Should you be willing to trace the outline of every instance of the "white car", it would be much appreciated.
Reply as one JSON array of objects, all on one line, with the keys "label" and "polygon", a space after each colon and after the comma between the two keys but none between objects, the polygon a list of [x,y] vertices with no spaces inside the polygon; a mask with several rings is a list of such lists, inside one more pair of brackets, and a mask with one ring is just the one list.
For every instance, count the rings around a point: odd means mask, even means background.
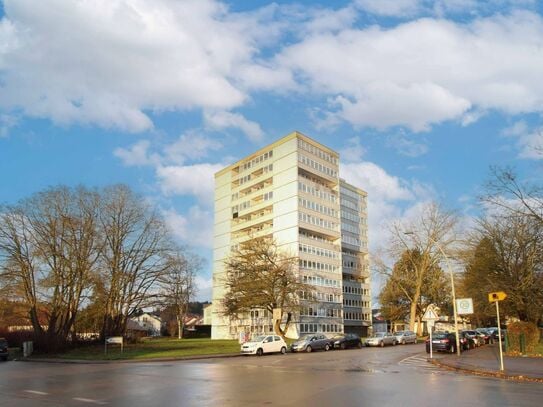
[{"label": "white car", "polygon": [[265,353],[280,353],[285,354],[287,351],[287,345],[283,339],[279,336],[275,335],[262,335],[254,338],[250,341],[242,344],[241,347],[241,353],[245,355],[255,354],[259,356],[263,355]]}]

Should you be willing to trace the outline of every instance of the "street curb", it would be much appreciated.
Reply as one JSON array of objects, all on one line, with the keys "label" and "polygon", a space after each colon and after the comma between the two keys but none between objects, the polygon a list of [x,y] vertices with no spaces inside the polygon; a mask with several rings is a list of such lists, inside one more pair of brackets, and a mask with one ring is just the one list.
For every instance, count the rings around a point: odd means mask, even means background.
[{"label": "street curb", "polygon": [[507,380],[525,382],[534,382],[543,383],[543,378],[538,378],[520,375],[511,375],[497,371],[490,370],[478,369],[475,367],[468,368],[468,367],[453,366],[439,361],[435,359],[429,359],[428,357],[427,361],[439,367],[454,371],[472,374],[474,375],[486,377],[494,377]]},{"label": "street curb", "polygon": [[51,363],[62,364],[111,364],[142,363],[154,363],[165,362],[182,361],[199,360],[225,358],[230,358],[244,356],[241,354],[216,354],[214,355],[197,355],[173,358],[152,358],[148,359],[110,360],[89,360],[67,359],[39,358],[30,358],[12,359],[13,361],[24,362]]}]

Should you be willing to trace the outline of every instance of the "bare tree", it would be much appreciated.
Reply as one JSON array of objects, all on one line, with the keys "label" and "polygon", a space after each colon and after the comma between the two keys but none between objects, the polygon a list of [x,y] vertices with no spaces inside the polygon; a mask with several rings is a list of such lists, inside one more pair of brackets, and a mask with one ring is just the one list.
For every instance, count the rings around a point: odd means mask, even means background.
[{"label": "bare tree", "polygon": [[510,168],[505,168],[493,167],[491,170],[491,180],[486,183],[487,193],[481,197],[482,201],[493,206],[504,209],[508,213],[518,216],[527,216],[537,221],[543,227],[543,185],[531,184],[519,180],[518,175]]},{"label": "bare tree", "polygon": [[[98,197],[96,193],[83,188],[71,189],[64,187],[57,187],[38,193],[14,207],[4,209],[1,216],[0,237],[0,251],[3,255],[3,271],[6,276],[12,279],[29,307],[29,316],[38,340],[46,348],[52,350],[63,346],[72,328],[85,291],[90,287],[91,275],[95,273],[99,252],[96,228]],[[40,321],[40,314],[46,317],[46,321]]]},{"label": "bare tree", "polygon": [[157,279],[168,269],[172,246],[169,234],[161,217],[125,185],[117,185],[105,189],[99,218],[100,228],[105,239],[101,256],[101,277],[104,282],[104,318],[102,336],[125,334],[128,318],[138,310],[152,303],[158,295]]},{"label": "bare tree", "polygon": [[196,292],[195,279],[197,272],[202,268],[203,259],[185,250],[179,249],[170,256],[168,267],[158,280],[161,290],[160,299],[161,305],[168,307],[173,310],[177,324],[178,338],[183,338],[184,320],[188,312],[188,307]]},{"label": "bare tree", "polygon": [[[281,319],[274,321],[274,329],[277,334],[284,337],[292,320],[293,313],[299,312],[300,308],[299,294],[303,291],[312,292],[311,288],[300,281],[297,274],[298,260],[280,251],[275,241],[269,237],[259,237],[240,244],[239,248],[225,261],[226,277],[225,283],[226,291],[223,301],[225,315],[231,318],[255,309],[264,309],[271,313],[276,309],[281,309]],[[284,314],[287,315],[285,326],[281,328],[281,321]]]},{"label": "bare tree", "polygon": [[454,213],[443,210],[436,202],[425,206],[419,216],[414,220],[402,223],[398,222],[390,226],[390,241],[387,253],[392,259],[402,259],[406,266],[405,270],[408,274],[407,279],[401,280],[393,273],[394,269],[390,267],[383,261],[378,262],[377,267],[379,271],[394,282],[406,296],[409,306],[409,329],[414,330],[416,320],[419,313],[416,307],[420,307],[421,298],[429,294],[423,291],[428,283],[428,275],[439,266],[444,254],[455,240],[453,231],[457,221]]}]

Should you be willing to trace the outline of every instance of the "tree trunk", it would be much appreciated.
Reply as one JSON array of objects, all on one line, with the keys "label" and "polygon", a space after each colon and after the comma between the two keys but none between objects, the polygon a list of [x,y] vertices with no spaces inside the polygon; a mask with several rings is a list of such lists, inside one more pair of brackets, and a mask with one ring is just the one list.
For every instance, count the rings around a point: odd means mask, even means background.
[{"label": "tree trunk", "polygon": [[287,320],[284,328],[281,328],[281,320],[275,320],[274,323],[274,329],[275,333],[279,335],[283,338],[285,338],[286,332],[287,332],[289,327],[292,320],[292,313],[288,312],[290,313],[287,313]]},{"label": "tree trunk", "polygon": [[179,315],[177,315],[176,320],[177,318],[178,332],[178,339],[182,339],[183,335],[182,330],[183,330],[182,321]]}]

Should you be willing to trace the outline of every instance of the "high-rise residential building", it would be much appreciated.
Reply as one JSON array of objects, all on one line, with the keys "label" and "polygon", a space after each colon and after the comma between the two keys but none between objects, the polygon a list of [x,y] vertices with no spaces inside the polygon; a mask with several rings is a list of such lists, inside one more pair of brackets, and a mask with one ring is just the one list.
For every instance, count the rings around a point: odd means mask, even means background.
[{"label": "high-rise residential building", "polygon": [[224,317],[221,311],[221,301],[224,296],[224,262],[239,243],[254,237],[271,235],[283,251],[299,258],[298,272],[301,281],[313,287],[312,293],[301,293],[301,306],[299,315],[294,316],[297,330],[300,334],[316,332],[329,333],[353,332],[365,335],[371,323],[370,275],[368,269],[366,192],[339,179],[339,153],[298,132],[294,132],[214,174],[215,175],[215,209],[212,314],[212,339],[237,338],[240,332],[266,333],[272,331],[272,319],[266,310],[256,309],[234,321]]}]

